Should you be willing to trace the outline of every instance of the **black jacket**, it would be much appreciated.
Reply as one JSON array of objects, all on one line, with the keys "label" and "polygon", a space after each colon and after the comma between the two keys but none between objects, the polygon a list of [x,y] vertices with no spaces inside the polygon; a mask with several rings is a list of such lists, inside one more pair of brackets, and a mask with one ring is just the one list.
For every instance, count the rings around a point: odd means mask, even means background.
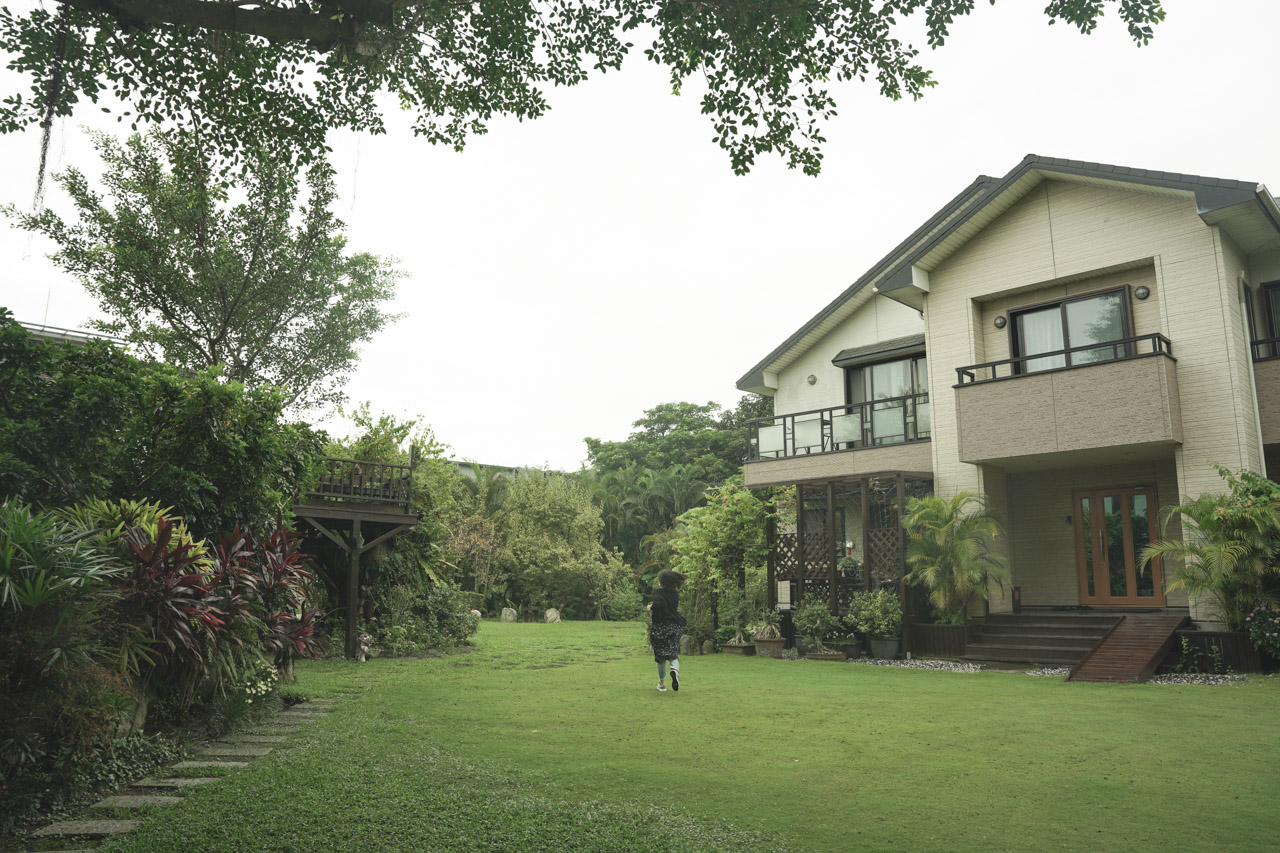
[{"label": "black jacket", "polygon": [[652,607],[651,612],[652,624],[657,625],[670,624],[685,625],[685,618],[678,613],[679,593],[676,589],[654,588],[652,595]]}]

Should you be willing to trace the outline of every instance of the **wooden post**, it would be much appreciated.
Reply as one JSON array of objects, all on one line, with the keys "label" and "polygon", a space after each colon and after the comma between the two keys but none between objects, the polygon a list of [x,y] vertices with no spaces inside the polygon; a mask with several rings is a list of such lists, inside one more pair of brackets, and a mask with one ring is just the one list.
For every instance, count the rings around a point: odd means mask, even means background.
[{"label": "wooden post", "polygon": [[870,498],[868,480],[863,477],[860,481],[861,497],[861,547],[863,574],[866,590],[871,591],[871,565],[869,545],[869,534],[870,512],[869,502]]},{"label": "wooden post", "polygon": [[827,515],[826,532],[828,544],[829,578],[829,597],[828,604],[830,612],[834,615],[838,615],[838,566],[835,517],[834,481],[827,481]]},{"label": "wooden post", "polygon": [[363,539],[361,532],[361,519],[355,518],[352,522],[352,536],[348,547],[350,555],[350,568],[349,573],[345,654],[348,659],[355,659],[358,654],[358,645],[357,631],[358,619],[359,577],[361,554]]},{"label": "wooden post", "polygon": [[807,574],[805,547],[804,499],[803,484],[796,484],[796,540],[798,576],[795,586],[795,593],[792,597],[791,608],[796,608],[803,600],[805,582]]},{"label": "wooden post", "polygon": [[773,610],[777,606],[776,555],[777,540],[776,505],[773,501],[766,506],[765,530],[767,551],[766,562],[767,606],[769,610]]}]

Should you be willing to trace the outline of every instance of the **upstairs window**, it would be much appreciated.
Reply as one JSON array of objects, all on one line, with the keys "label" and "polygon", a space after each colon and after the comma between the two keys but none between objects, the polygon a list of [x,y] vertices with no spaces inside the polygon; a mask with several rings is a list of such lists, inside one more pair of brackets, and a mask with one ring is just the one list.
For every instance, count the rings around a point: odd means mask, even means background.
[{"label": "upstairs window", "polygon": [[1046,355],[1021,362],[1016,372],[1029,373],[1118,359],[1130,356],[1130,344],[1116,343],[1130,337],[1130,324],[1127,287],[1038,306],[1012,313],[1012,349],[1015,357]]},{"label": "upstairs window", "polygon": [[872,445],[892,444],[928,438],[930,433],[930,414],[928,400],[927,358],[921,355],[853,368],[847,371],[847,396],[850,404],[861,404],[853,415],[858,418],[860,431],[864,428],[863,442]]}]

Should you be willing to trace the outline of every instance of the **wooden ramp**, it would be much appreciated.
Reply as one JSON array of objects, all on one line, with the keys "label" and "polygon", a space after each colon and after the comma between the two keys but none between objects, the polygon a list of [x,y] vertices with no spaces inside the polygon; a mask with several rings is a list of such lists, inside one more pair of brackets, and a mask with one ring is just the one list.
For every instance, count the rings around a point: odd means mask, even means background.
[{"label": "wooden ramp", "polygon": [[1187,615],[1160,613],[1131,614],[1124,615],[1070,671],[1067,681],[1127,683],[1144,683],[1154,672],[1174,645],[1175,631],[1191,621]]}]

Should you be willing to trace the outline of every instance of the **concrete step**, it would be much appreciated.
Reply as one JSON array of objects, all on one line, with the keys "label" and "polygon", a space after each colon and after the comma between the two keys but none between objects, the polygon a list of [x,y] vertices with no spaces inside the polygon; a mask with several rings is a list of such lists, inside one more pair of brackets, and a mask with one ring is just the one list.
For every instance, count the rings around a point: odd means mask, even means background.
[{"label": "concrete step", "polygon": [[1064,649],[1059,647],[1010,646],[982,643],[969,643],[963,659],[968,661],[1033,663],[1073,665],[1087,652],[1087,648],[1083,650]]},{"label": "concrete step", "polygon": [[81,836],[100,838],[126,833],[134,829],[140,821],[132,820],[68,820],[58,822],[31,833],[36,837]]},{"label": "concrete step", "polygon": [[1037,622],[1010,624],[1001,622],[985,624],[975,630],[987,635],[998,635],[1049,634],[1059,636],[1071,636],[1100,638],[1110,626],[1073,624],[1058,622]]},{"label": "concrete step", "polygon": [[1094,646],[1099,638],[1094,637],[1065,636],[1041,634],[1012,634],[988,635],[984,632],[976,636],[974,642],[968,645],[980,644],[986,646],[1008,648],[1033,648],[1077,650],[1082,654]]},{"label": "concrete step", "polygon": [[132,794],[108,796],[93,804],[92,808],[147,808],[180,804],[183,801],[181,797],[161,795]]}]

